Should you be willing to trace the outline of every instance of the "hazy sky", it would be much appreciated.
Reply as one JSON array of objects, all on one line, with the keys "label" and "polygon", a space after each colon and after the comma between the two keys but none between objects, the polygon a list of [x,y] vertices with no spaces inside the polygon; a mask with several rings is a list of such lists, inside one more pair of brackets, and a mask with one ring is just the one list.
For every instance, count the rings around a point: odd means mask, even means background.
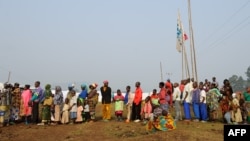
[{"label": "hazy sky", "polygon": [[[46,83],[57,84],[64,84],[64,90],[69,83],[76,83],[78,88],[82,82],[90,83],[95,82],[101,86],[103,81],[107,79],[111,87],[115,91],[118,89],[125,90],[126,85],[131,85],[133,91],[135,81],[140,81],[143,91],[148,92],[155,88],[158,89],[158,84],[161,80],[160,61],[162,64],[162,70],[164,82],[169,76],[172,82],[179,82],[181,79],[181,55],[176,49],[176,42],[177,14],[179,8],[181,15],[181,19],[184,25],[185,30],[189,35],[188,12],[188,5],[187,0],[74,0],[45,0],[41,1],[29,0],[0,0],[0,56],[1,60],[0,67],[0,82],[6,82],[8,78],[8,72],[11,71],[10,81],[33,85],[34,81],[40,80],[43,87]],[[197,63],[198,79],[203,82],[205,78],[210,80],[215,75],[221,85],[224,78],[228,78],[234,74],[243,76],[245,79],[245,72],[249,66],[250,22],[250,0],[191,0],[192,16]],[[187,51],[189,51],[189,41],[186,42]]]}]

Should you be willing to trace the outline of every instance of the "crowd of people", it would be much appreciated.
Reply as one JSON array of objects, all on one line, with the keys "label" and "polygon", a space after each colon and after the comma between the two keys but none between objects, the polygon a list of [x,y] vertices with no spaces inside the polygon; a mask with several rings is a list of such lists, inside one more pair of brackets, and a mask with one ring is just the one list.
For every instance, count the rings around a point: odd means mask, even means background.
[{"label": "crowd of people", "polygon": [[[68,92],[66,98],[63,97],[62,88],[57,86],[52,94],[51,84],[46,84],[44,89],[40,86],[40,82],[36,81],[34,85],[35,89],[31,90],[29,84],[21,88],[17,82],[13,85],[5,83],[3,88],[0,92],[0,126],[6,126],[13,124],[17,124],[21,122],[27,124],[45,125],[74,124],[96,121],[96,106],[98,103],[98,98],[101,94],[102,116],[102,121],[109,122],[112,116],[112,105],[114,105],[115,116],[117,121],[124,121],[125,123],[136,122],[141,122],[145,125],[147,130],[151,131],[155,131],[159,130],[164,131],[171,130],[176,128],[176,122],[183,120],[188,121],[201,122],[216,121],[220,120],[228,124],[248,124],[250,121],[250,85],[244,92],[234,92],[229,81],[225,79],[221,88],[215,77],[213,77],[211,82],[206,79],[204,82],[197,82],[190,78],[183,80],[179,83],[172,83],[169,79],[165,82],[159,82],[159,90],[153,89],[152,93],[144,99],[142,99],[143,92],[140,81],[135,83],[135,89],[132,93],[130,86],[126,86],[126,92],[124,96],[119,88],[114,96],[107,80],[103,81],[103,85],[98,90],[98,84],[94,83],[90,85],[84,84],[81,85],[81,92],[77,96],[73,85],[68,87]],[[126,116],[125,114],[124,110],[126,110]]]}]

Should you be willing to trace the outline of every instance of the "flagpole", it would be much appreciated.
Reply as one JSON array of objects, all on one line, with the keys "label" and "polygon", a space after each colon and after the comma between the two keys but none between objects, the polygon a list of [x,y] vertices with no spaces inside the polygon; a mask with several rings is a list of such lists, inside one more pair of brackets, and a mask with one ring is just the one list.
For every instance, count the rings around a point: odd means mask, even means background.
[{"label": "flagpole", "polygon": [[185,47],[186,49],[184,41],[187,40],[187,36],[184,30],[183,25],[180,26],[183,28],[181,28],[183,32],[182,33],[182,38],[183,36],[182,41],[182,46],[183,56],[183,60],[184,64],[183,64],[185,68],[184,71],[185,69],[186,79],[188,77],[189,78],[190,77],[189,70],[188,61],[186,51]]},{"label": "flagpole", "polygon": [[9,83],[11,74],[11,71],[9,71],[7,83]]},{"label": "flagpole", "polygon": [[181,59],[182,63],[182,79],[184,79],[184,77],[190,77],[188,62],[185,46],[185,41],[187,40],[187,36],[185,32],[184,33],[184,29],[183,26],[181,22],[180,13],[179,8],[178,10],[177,27],[177,43],[176,47],[177,51],[181,52],[182,54],[181,53],[182,57],[181,55],[182,61]]},{"label": "flagpole", "polygon": [[189,69],[188,60],[186,52],[185,45],[184,46],[184,50],[185,64],[186,74],[186,78],[190,78],[190,74]]},{"label": "flagpole", "polygon": [[184,60],[184,51],[183,46],[184,48],[183,44],[184,44],[183,36],[183,32],[181,20],[180,15],[180,11],[178,8],[178,13],[177,17],[178,15],[177,22],[177,46],[176,46],[178,51],[181,52],[181,57],[182,73],[182,81],[184,77],[184,65],[185,61]]},{"label": "flagpole", "polygon": [[189,24],[190,40],[190,50],[191,56],[192,72],[192,76],[196,82],[197,81],[198,81],[197,71],[196,62],[196,57],[194,43],[194,38],[193,33],[192,22],[191,9],[191,5],[190,0],[188,0],[188,8]]},{"label": "flagpole", "polygon": [[184,44],[182,47],[182,81],[184,78],[184,61],[185,63],[184,56]]},{"label": "flagpole", "polygon": [[163,81],[163,76],[162,69],[162,65],[160,61],[160,67],[161,77],[161,81]]}]

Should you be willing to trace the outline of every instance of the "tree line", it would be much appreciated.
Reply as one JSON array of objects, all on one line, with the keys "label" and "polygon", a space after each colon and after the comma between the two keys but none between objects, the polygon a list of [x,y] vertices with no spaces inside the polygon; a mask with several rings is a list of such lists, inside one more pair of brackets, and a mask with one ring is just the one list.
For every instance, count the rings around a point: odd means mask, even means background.
[{"label": "tree line", "polygon": [[247,69],[246,73],[245,71],[246,78],[244,80],[244,77],[236,75],[235,74],[230,77],[229,80],[230,83],[232,87],[234,92],[239,91],[245,91],[247,86],[249,86],[250,84],[250,65]]}]

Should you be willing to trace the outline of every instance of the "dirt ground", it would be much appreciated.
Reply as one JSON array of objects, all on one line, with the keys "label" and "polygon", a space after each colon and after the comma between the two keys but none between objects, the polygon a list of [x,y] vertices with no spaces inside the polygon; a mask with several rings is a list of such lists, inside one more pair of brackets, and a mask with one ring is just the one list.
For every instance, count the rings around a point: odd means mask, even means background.
[{"label": "dirt ground", "polygon": [[215,123],[207,122],[208,123],[194,122],[189,122],[181,121],[177,122],[177,129],[170,131],[164,132],[160,131],[153,133],[148,133],[142,123],[138,123],[130,122],[132,123],[119,122],[114,119],[109,122],[103,122],[101,119],[101,109],[100,104],[97,108],[97,121],[92,123],[88,123],[67,125],[49,125],[42,126],[34,125],[26,125],[22,123],[5,127],[0,128],[0,141],[84,141],[92,141],[96,140],[109,141],[145,141],[143,140],[152,141],[167,141],[165,140],[174,141],[219,141],[223,140],[223,124],[219,122]]}]

